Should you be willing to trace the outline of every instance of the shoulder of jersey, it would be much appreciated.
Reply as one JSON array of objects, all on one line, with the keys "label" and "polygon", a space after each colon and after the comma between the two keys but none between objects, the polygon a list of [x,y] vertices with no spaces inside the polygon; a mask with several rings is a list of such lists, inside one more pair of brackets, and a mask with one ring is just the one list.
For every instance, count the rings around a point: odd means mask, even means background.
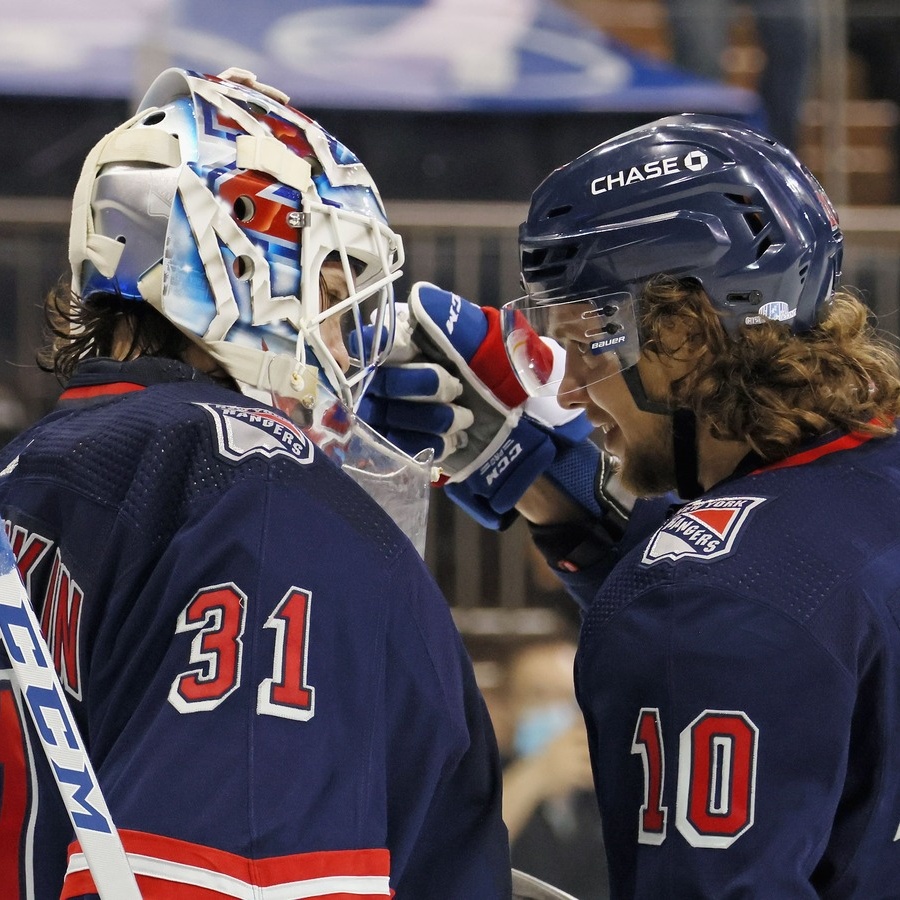
[{"label": "shoulder of jersey", "polygon": [[286,460],[305,465],[313,461],[315,454],[314,444],[293,422],[275,409],[215,384],[178,382],[171,384],[159,384],[132,396],[138,403],[109,408],[108,415],[100,411],[99,419],[109,418],[112,439],[120,443],[132,443],[132,451],[139,451],[141,446],[152,446],[183,459],[186,453],[196,456],[210,455],[232,465],[251,460]]}]

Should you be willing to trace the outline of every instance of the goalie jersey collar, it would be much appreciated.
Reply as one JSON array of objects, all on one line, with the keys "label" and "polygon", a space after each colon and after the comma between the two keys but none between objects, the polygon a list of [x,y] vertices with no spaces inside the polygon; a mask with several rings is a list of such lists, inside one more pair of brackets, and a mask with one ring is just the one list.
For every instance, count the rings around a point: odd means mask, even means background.
[{"label": "goalie jersey collar", "polygon": [[74,375],[61,395],[59,401],[61,406],[81,405],[107,401],[121,395],[141,390],[155,384],[189,381],[200,383],[214,383],[213,379],[189,365],[180,361],[158,357],[144,357],[123,362],[105,358],[91,359],[80,363]]}]

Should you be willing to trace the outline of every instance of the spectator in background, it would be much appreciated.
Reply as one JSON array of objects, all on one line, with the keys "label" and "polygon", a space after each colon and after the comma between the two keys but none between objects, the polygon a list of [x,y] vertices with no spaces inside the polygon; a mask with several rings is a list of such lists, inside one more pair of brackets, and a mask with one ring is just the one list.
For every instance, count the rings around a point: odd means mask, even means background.
[{"label": "spectator in background", "polygon": [[808,94],[815,62],[818,31],[816,3],[812,0],[743,0],[667,0],[674,61],[677,65],[698,75],[717,80],[724,80],[723,56],[729,45],[730,26],[738,7],[745,6],[753,15],[760,46],[765,54],[766,60],[757,88],[766,110],[771,135],[792,149],[797,150],[803,104]]},{"label": "spectator in background", "polygon": [[594,795],[588,746],[582,717],[575,700],[573,681],[575,642],[564,638],[548,638],[523,646],[510,659],[507,676],[507,704],[513,727],[511,757],[504,770],[503,816],[509,830],[513,867],[549,882],[583,900],[604,900],[609,897],[601,825]]}]

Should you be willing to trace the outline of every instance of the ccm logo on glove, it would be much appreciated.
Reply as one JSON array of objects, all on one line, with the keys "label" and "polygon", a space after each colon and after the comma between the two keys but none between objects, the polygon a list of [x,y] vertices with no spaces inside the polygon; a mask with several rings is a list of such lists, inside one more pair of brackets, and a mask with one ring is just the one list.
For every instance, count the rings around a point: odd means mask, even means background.
[{"label": "ccm logo on glove", "polygon": [[489,486],[498,478],[499,478],[508,467],[523,451],[522,445],[516,441],[507,441],[495,455],[481,471],[487,485]]},{"label": "ccm logo on glove", "polygon": [[456,323],[460,316],[462,300],[460,296],[452,293],[451,298],[449,312],[445,327],[448,334],[452,334]]}]

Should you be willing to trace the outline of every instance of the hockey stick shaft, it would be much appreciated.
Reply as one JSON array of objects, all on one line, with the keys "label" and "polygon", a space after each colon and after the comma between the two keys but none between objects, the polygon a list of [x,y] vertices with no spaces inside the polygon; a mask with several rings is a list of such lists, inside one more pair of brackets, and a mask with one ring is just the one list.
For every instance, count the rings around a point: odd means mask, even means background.
[{"label": "hockey stick shaft", "polygon": [[104,900],[141,900],[141,895],[117,830],[113,822],[75,721],[16,565],[14,555],[4,531],[0,528],[0,641],[4,645],[25,704],[33,721],[100,897]]}]

